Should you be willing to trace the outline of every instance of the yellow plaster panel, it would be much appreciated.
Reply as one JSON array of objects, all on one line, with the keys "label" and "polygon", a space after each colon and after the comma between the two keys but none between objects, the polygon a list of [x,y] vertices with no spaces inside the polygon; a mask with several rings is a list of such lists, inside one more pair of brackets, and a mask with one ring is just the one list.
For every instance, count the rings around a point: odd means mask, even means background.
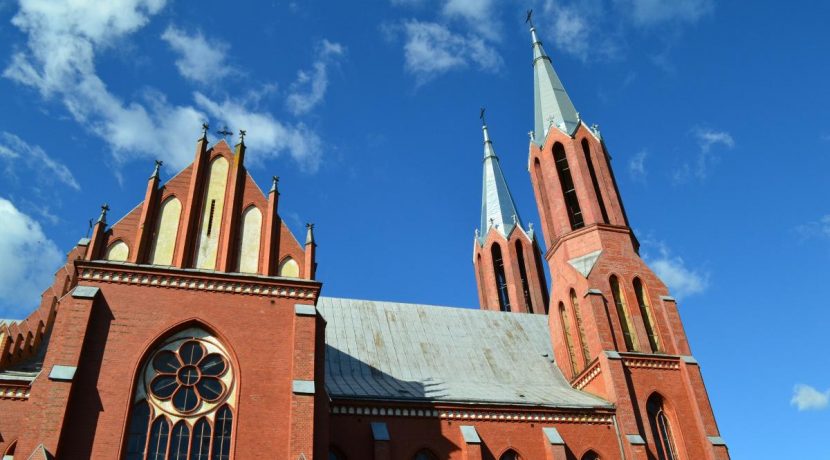
[{"label": "yellow plaster panel", "polygon": [[129,253],[129,249],[127,244],[122,241],[118,241],[109,246],[106,256],[106,260],[113,261],[126,261],[128,257]]},{"label": "yellow plaster panel", "polygon": [[258,269],[261,232],[262,224],[262,216],[261,212],[258,208],[251,206],[243,213],[240,245],[239,252],[239,271],[245,273],[257,273]]},{"label": "yellow plaster panel", "polygon": [[288,257],[281,262],[279,268],[279,276],[284,277],[288,277],[299,278],[299,267],[296,261],[292,258]]},{"label": "yellow plaster panel", "polygon": [[171,265],[177,236],[181,211],[181,203],[176,197],[169,197],[162,205],[160,211],[155,233],[155,237],[151,251],[149,260],[151,264],[160,265]]},{"label": "yellow plaster panel", "polygon": [[225,194],[228,172],[228,162],[225,158],[220,156],[213,160],[210,167],[209,179],[204,201],[196,256],[196,268],[203,269],[215,269],[217,251],[222,220]]}]

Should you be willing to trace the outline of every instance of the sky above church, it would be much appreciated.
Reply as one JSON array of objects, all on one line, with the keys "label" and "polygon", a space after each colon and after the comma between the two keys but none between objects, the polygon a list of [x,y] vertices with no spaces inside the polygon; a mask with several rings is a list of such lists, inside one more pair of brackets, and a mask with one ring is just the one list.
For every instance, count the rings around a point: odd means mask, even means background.
[{"label": "sky above church", "polygon": [[524,222],[539,222],[527,169],[528,132],[533,128],[531,49],[524,9],[533,6],[540,38],[583,120],[602,129],[631,222],[641,242],[641,253],[679,299],[682,318],[704,375],[721,431],[735,458],[830,458],[827,429],[830,424],[830,367],[825,353],[830,315],[825,290],[830,279],[830,210],[826,172],[830,166],[830,94],[825,89],[830,68],[829,4],[822,2],[744,2],[632,0],[545,1],[439,0],[248,2],[0,0],[0,317],[23,318],[33,309],[55,270],[107,201],[112,223],[140,202],[155,159],[164,160],[163,178],[169,178],[192,160],[202,121],[210,121],[212,142],[222,127],[247,130],[247,168],[263,189],[274,175],[281,176],[281,215],[300,239],[305,221],[316,223],[319,269],[324,295],[478,307],[472,262],[474,232],[480,220],[482,149],[479,108],[486,105],[491,139]]}]

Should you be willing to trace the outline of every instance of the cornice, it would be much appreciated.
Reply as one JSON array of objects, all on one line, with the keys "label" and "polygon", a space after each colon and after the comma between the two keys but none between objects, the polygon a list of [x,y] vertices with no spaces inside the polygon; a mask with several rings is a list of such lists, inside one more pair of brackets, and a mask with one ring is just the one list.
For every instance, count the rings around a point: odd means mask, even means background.
[{"label": "cornice", "polygon": [[425,408],[397,405],[390,403],[374,406],[333,403],[330,408],[330,413],[334,415],[353,415],[399,417],[429,418],[451,420],[518,422],[545,422],[591,424],[613,424],[613,410],[594,409],[548,410],[497,410],[485,408],[464,408],[460,409],[438,408],[431,407]]}]

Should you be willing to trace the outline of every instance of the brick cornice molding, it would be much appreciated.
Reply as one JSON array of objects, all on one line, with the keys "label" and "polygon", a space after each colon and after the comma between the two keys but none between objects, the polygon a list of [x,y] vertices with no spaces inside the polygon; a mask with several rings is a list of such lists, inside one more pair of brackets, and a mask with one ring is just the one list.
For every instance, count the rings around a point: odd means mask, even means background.
[{"label": "brick cornice molding", "polygon": [[585,410],[558,410],[554,409],[540,411],[498,410],[482,408],[449,409],[430,407],[425,408],[420,407],[386,404],[376,406],[334,403],[330,408],[330,414],[335,415],[359,415],[370,416],[403,417],[434,418],[452,420],[517,422],[535,423],[540,422],[572,423],[587,424],[613,424],[613,410],[609,409]]}]

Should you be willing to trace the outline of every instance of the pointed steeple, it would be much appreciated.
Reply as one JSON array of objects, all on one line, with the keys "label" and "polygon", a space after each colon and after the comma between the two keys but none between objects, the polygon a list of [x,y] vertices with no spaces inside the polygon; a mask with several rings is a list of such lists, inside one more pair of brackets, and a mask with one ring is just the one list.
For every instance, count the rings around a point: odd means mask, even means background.
[{"label": "pointed steeple", "polygon": [[533,52],[534,86],[534,109],[535,117],[533,141],[539,144],[544,143],[549,127],[554,126],[571,136],[579,124],[579,115],[570,99],[552,65],[550,57],[545,53],[541,42],[537,36],[535,27],[531,24],[530,32],[531,32]]},{"label": "pointed steeple", "polygon": [[506,238],[517,224],[521,226],[519,215],[492,145],[486,123],[482,127],[484,139],[484,158],[481,221],[479,240],[481,244],[489,231],[491,226],[497,228]]}]

